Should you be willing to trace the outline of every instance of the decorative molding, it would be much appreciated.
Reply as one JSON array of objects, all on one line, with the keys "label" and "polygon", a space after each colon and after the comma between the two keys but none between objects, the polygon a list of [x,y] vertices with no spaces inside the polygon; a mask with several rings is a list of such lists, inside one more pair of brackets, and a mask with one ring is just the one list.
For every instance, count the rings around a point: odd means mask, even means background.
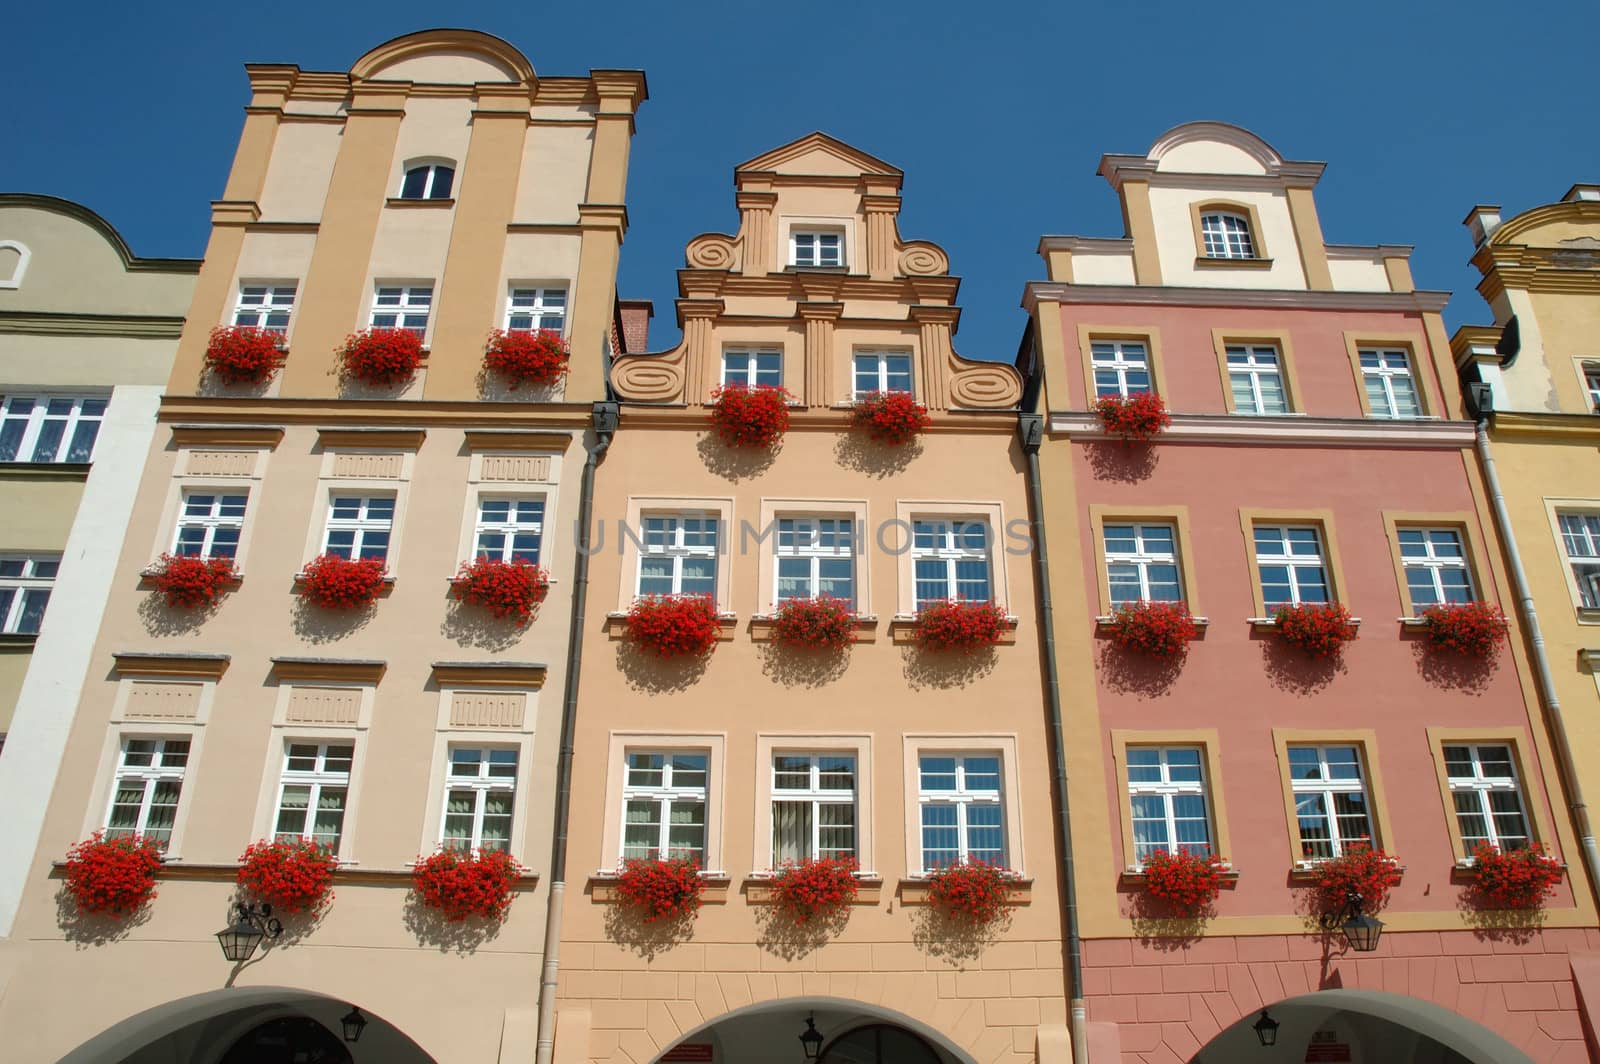
[{"label": "decorative molding", "polygon": [[0,465],[0,480],[32,479],[70,481],[86,481],[92,469],[92,463],[56,463],[4,462]]},{"label": "decorative molding", "polygon": [[928,241],[909,241],[900,244],[897,265],[898,272],[904,275],[941,276],[949,273],[949,261],[947,253],[937,245]]},{"label": "decorative molding", "polygon": [[469,430],[464,433],[467,449],[474,451],[527,452],[551,454],[563,454],[571,447],[574,437],[566,433],[525,430]]},{"label": "decorative molding", "polygon": [[490,403],[474,400],[417,402],[404,400],[366,400],[356,403],[342,399],[272,398],[177,395],[163,395],[157,421],[202,421],[220,424],[247,424],[260,422],[264,416],[285,424],[326,425],[331,422],[360,421],[371,426],[408,427],[414,432],[419,422],[434,426],[499,428],[526,428],[531,424],[542,424],[554,429],[571,428],[580,431],[588,426],[591,413],[586,405],[552,402]]},{"label": "decorative molding", "polygon": [[547,674],[547,667],[544,663],[500,661],[456,662],[439,661],[432,663],[431,679],[439,688],[456,687],[477,687],[510,688],[521,690],[538,690],[542,688]]},{"label": "decorative molding", "polygon": [[182,316],[98,315],[78,313],[54,313],[35,311],[0,311],[0,333],[38,335],[109,336],[131,338],[176,339],[181,333],[184,321]]},{"label": "decorative molding", "polygon": [[386,670],[386,661],[377,659],[343,659],[308,657],[273,657],[271,671],[273,678],[280,683],[329,682],[376,684],[381,680]]},{"label": "decorative molding", "polygon": [[366,53],[351,66],[349,74],[352,79],[373,79],[385,68],[410,58],[437,52],[451,53],[464,52],[475,55],[508,69],[522,82],[532,86],[538,84],[533,65],[520,50],[501,38],[477,31],[458,29],[434,29],[403,35],[379,45]]},{"label": "decorative molding", "polygon": [[[1326,418],[1213,414],[1173,414],[1171,427],[1165,429],[1155,447],[1188,442],[1226,442],[1251,441],[1278,446],[1292,445],[1385,446],[1464,448],[1473,444],[1475,429],[1473,422],[1438,419],[1405,420],[1368,418]],[[1110,439],[1096,415],[1088,412],[1051,412],[1048,430],[1073,438]]]},{"label": "decorative molding", "polygon": [[686,261],[688,266],[701,269],[722,270],[738,270],[741,260],[742,239],[722,234],[707,233],[693,238],[686,247]]},{"label": "decorative molding", "polygon": [[1225,306],[1239,308],[1439,312],[1448,301],[1450,293],[1420,290],[1406,293],[1376,292],[1218,288],[1153,285],[1084,285],[1053,282],[1029,282],[1025,289],[1024,306],[1032,314],[1040,301],[1073,304]]},{"label": "decorative molding", "polygon": [[273,425],[210,425],[176,424],[172,426],[172,442],[180,448],[221,447],[248,447],[275,450],[285,434],[285,427]]},{"label": "decorative molding", "polygon": [[231,654],[188,654],[172,652],[114,652],[115,669],[118,674],[124,676],[171,677],[195,677],[218,679],[225,673],[231,662]]},{"label": "decorative molding", "polygon": [[[179,860],[164,862],[155,875],[161,880],[200,881],[232,883],[236,881],[240,865],[236,863],[193,863]],[[413,868],[385,869],[342,865],[334,870],[332,882],[336,885],[368,885],[411,889],[414,872]],[[540,878],[536,872],[525,872],[513,882],[511,889],[520,893],[535,890]],[[63,878],[65,862],[52,861],[51,878]]]},{"label": "decorative molding", "polygon": [[391,197],[386,199],[385,208],[402,209],[427,209],[452,210],[456,204],[456,200],[452,198],[411,198]]},{"label": "decorative molding", "polygon": [[0,193],[0,208],[31,208],[63,215],[74,219],[95,230],[117,253],[124,269],[129,272],[162,272],[198,274],[202,261],[197,258],[143,258],[135,255],[117,229],[97,213],[81,204],[54,196],[30,193]]},{"label": "decorative molding", "polygon": [[425,439],[427,430],[423,428],[382,427],[364,428],[345,427],[318,429],[318,444],[324,451],[360,448],[396,448],[412,451],[419,450]]}]

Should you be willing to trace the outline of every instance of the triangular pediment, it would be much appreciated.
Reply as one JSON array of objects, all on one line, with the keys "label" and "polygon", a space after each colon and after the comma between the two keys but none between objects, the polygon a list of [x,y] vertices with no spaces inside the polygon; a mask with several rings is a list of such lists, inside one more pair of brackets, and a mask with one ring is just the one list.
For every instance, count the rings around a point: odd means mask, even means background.
[{"label": "triangular pediment", "polygon": [[851,176],[865,174],[887,175],[899,178],[903,173],[900,169],[821,132],[815,132],[767,152],[738,166],[735,173],[756,172],[769,172],[787,175]]}]

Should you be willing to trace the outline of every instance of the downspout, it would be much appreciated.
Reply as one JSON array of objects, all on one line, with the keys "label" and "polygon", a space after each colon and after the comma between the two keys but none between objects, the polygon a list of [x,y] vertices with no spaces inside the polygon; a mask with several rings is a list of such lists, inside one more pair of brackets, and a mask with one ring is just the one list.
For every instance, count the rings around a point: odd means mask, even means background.
[{"label": "downspout", "polygon": [[1488,424],[1492,412],[1486,386],[1474,385],[1474,404],[1479,412],[1476,427],[1476,448],[1490,495],[1494,514],[1508,558],[1514,589],[1529,640],[1537,685],[1542,696],[1548,725],[1561,774],[1564,778],[1569,808],[1580,838],[1592,891],[1600,891],[1600,852],[1582,793],[1561,706],[1536,611],[1489,443]]},{"label": "downspout", "polygon": [[619,406],[613,402],[594,403],[592,414],[594,442],[584,442],[587,455],[581,476],[573,591],[556,782],[555,814],[537,1030],[536,1064],[550,1064],[553,1057],[555,1007],[559,972],[559,947],[564,898],[575,722],[586,615],[586,594],[589,578],[594,471],[609,446],[619,421]]},{"label": "downspout", "polygon": [[1069,795],[1051,589],[1043,515],[1043,500],[1038,453],[1044,435],[1044,421],[1041,414],[1019,414],[1018,433],[1026,464],[1035,577],[1040,602],[1040,630],[1044,656],[1047,702],[1053,763],[1053,782],[1058,810],[1058,839],[1061,852],[1063,885],[1062,902],[1066,939],[1067,972],[1070,988],[1070,1030],[1074,1064],[1088,1064],[1085,1002],[1082,993],[1082,956],[1073,853]]}]

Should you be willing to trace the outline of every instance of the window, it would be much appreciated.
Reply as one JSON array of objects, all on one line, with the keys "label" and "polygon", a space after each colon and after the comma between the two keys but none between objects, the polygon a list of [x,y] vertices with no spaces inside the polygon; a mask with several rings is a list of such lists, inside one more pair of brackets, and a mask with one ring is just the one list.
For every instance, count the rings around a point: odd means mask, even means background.
[{"label": "window", "polygon": [[378,286],[369,323],[374,328],[405,328],[415,333],[420,339],[425,337],[432,300],[433,290],[431,285],[418,286]]},{"label": "window", "polygon": [[1290,411],[1283,379],[1280,353],[1276,347],[1269,345],[1247,345],[1226,345],[1226,359],[1234,412],[1239,414],[1260,415],[1286,414]]},{"label": "window", "polygon": [[531,564],[539,564],[545,508],[544,498],[500,498],[479,498],[475,534],[474,557],[486,556],[497,561],[525,561]]},{"label": "window", "polygon": [[255,328],[282,335],[286,334],[296,295],[296,284],[280,285],[241,285],[234,316],[234,326]]},{"label": "window", "polygon": [[624,810],[622,857],[626,859],[687,858],[704,865],[706,850],[706,813],[708,789],[708,754],[656,750],[652,752],[629,752],[626,756],[623,794]]},{"label": "window", "polygon": [[1244,215],[1227,212],[1207,212],[1201,216],[1201,228],[1205,257],[1227,259],[1251,259],[1256,255],[1248,218]]},{"label": "window", "polygon": [[772,863],[775,868],[787,862],[821,858],[856,858],[856,758],[854,754],[777,753],[773,759],[772,816]]},{"label": "window", "polygon": [[1414,612],[1420,613],[1426,607],[1438,604],[1472,602],[1475,597],[1460,531],[1455,529],[1421,528],[1398,528],[1397,532],[1408,589]]},{"label": "window", "polygon": [[1558,517],[1564,551],[1579,590],[1582,607],[1588,609],[1600,609],[1600,514],[1562,513]]},{"label": "window", "polygon": [[339,847],[347,804],[354,748],[351,744],[325,743],[288,743],[278,797],[274,829],[276,841],[308,840],[337,853]]},{"label": "window", "polygon": [[1469,854],[1480,844],[1487,843],[1503,851],[1526,848],[1531,840],[1511,748],[1503,744],[1444,745],[1448,782],[1465,851]]},{"label": "window", "polygon": [[509,852],[518,765],[518,750],[511,748],[451,747],[446,783],[446,793],[441,842],[444,848],[458,850],[486,849]]},{"label": "window", "polygon": [[922,857],[922,872],[966,862],[979,862],[1004,867],[1007,863],[1001,780],[1001,757],[997,754],[971,755],[922,754],[919,759],[919,793]]},{"label": "window", "polygon": [[718,536],[718,520],[715,516],[663,515],[643,516],[644,541],[640,553],[636,594],[640,596],[655,595],[705,595],[715,598]]},{"label": "window", "polygon": [[920,610],[927,602],[943,599],[970,601],[990,601],[993,597],[990,574],[989,541],[989,526],[982,520],[914,520],[913,526],[912,558],[915,589],[915,607]]},{"label": "window", "polygon": [[98,397],[55,395],[8,395],[0,412],[0,462],[65,463],[87,463],[92,460],[95,443],[108,403],[107,399]]},{"label": "window", "polygon": [[912,389],[911,357],[909,353],[881,352],[865,352],[854,355],[854,399],[875,392],[899,392],[910,393]]},{"label": "window", "polygon": [[1110,598],[1113,607],[1138,600],[1175,602],[1183,599],[1176,545],[1176,529],[1170,524],[1105,524],[1103,528]]},{"label": "window", "polygon": [[212,491],[185,491],[172,553],[179,556],[205,558],[233,558],[237,554],[248,497],[246,493],[228,494]]},{"label": "window", "polygon": [[814,598],[825,594],[854,604],[854,528],[850,518],[792,517],[778,520],[775,601],[779,603],[792,598]]},{"label": "window", "polygon": [[1091,345],[1091,361],[1093,369],[1096,398],[1147,394],[1153,391],[1147,349],[1143,343],[1127,341],[1093,341]]},{"label": "window", "polygon": [[1305,526],[1258,526],[1254,528],[1255,552],[1264,605],[1270,611],[1281,605],[1305,603],[1329,602],[1329,588],[1320,532],[1317,528]]},{"label": "window", "polygon": [[399,198],[414,200],[421,199],[450,199],[455,169],[449,165],[432,163],[413,166],[406,170]]},{"label": "window", "polygon": [[1156,851],[1177,852],[1203,855],[1213,850],[1203,752],[1199,747],[1145,747],[1131,746],[1126,749],[1127,782],[1134,842],[1133,862],[1140,867]]},{"label": "window", "polygon": [[563,333],[566,317],[567,291],[564,287],[541,288],[532,287],[524,288],[518,287],[511,289],[508,305],[506,330],[511,331],[548,330]]},{"label": "window", "polygon": [[1359,355],[1362,377],[1371,416],[1387,418],[1418,418],[1422,412],[1412,371],[1408,352],[1401,349],[1360,349]]},{"label": "window", "polygon": [[1303,860],[1317,860],[1341,856],[1353,842],[1374,846],[1374,834],[1360,751],[1354,745],[1329,745],[1325,746],[1289,746],[1287,752]]},{"label": "window", "polygon": [[323,553],[334,554],[347,559],[386,558],[389,547],[395,508],[395,497],[391,496],[336,496],[332,498],[323,545]]},{"label": "window", "polygon": [[797,231],[791,233],[790,246],[790,263],[796,266],[825,267],[843,267],[843,234],[836,231]]},{"label": "window", "polygon": [[1600,414],[1600,365],[1591,364],[1584,365],[1584,381],[1591,412]]},{"label": "window", "polygon": [[190,749],[190,740],[170,738],[127,738],[123,741],[106,824],[106,837],[113,838],[142,835],[154,841],[160,849],[166,850],[170,842]]},{"label": "window", "polygon": [[59,556],[0,555],[0,633],[33,635],[38,633],[60,565]]},{"label": "window", "polygon": [[723,353],[721,383],[725,385],[743,385],[749,388],[761,386],[779,387],[782,383],[782,355],[780,351],[764,349],[729,350]]}]

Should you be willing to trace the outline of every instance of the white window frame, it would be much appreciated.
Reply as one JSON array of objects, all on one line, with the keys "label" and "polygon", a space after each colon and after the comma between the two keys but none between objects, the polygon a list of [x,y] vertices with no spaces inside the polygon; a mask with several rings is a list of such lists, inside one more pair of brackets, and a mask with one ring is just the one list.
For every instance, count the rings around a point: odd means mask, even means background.
[{"label": "white window frame", "polygon": [[[252,328],[286,337],[291,322],[297,295],[297,282],[241,282],[233,315],[233,326]],[[280,315],[282,320],[277,324],[272,320]]]},{"label": "white window frame", "polygon": [[[506,833],[506,853],[515,852],[514,840],[517,823],[517,786],[522,768],[522,751],[518,745],[461,741],[448,743],[445,758],[445,775],[439,827],[439,846],[448,848],[447,823],[450,816],[451,794],[460,791],[473,791],[472,829],[466,849],[477,850],[483,848],[483,825],[487,798],[491,793],[504,792],[509,794],[511,811]],[[476,762],[477,774],[472,776],[457,775],[455,752],[476,750],[480,756]],[[490,756],[493,752],[508,752],[513,755],[511,776],[492,775],[490,770],[496,763]]]},{"label": "white window frame", "polygon": [[[770,823],[776,833],[777,807],[779,803],[811,803],[810,832],[808,860],[821,857],[820,837],[823,826],[820,808],[826,805],[849,805],[852,811],[851,829],[852,847],[848,854],[832,851],[830,857],[844,856],[860,861],[862,855],[861,796],[862,779],[860,757],[855,750],[815,750],[775,749],[767,767],[769,778]],[[820,761],[824,758],[850,759],[853,784],[849,792],[820,786]],[[777,760],[779,757],[808,759],[809,786],[805,788],[779,788]],[[769,867],[778,867],[777,853],[769,838]],[[848,793],[848,802],[840,800],[839,796]]]},{"label": "white window frame", "polygon": [[[313,829],[324,788],[343,789],[344,795],[338,834],[329,848],[336,856],[341,852],[348,832],[356,751],[356,737],[345,739],[286,737],[283,742],[281,767],[270,827],[272,838],[276,840],[291,838],[313,842],[318,841]],[[285,790],[292,786],[309,788],[301,832],[281,832],[278,825],[285,811],[283,803]],[[290,767],[292,752],[296,746],[314,748],[314,768],[310,770],[295,770]],[[330,747],[349,748],[350,767],[342,772],[327,769]]]},{"label": "white window frame", "polygon": [[[426,341],[434,302],[435,287],[432,282],[406,283],[377,282],[375,286],[368,324],[373,328],[404,328],[416,334],[420,340]],[[379,324],[378,317],[393,317],[395,321],[389,324]],[[394,304],[379,304],[385,298],[398,299]],[[410,320],[421,316],[421,325],[416,324]]]},{"label": "white window frame", "polygon": [[1590,362],[1584,362],[1581,367],[1586,391],[1589,401],[1591,413],[1600,414],[1600,363]]},{"label": "white window frame", "polygon": [[[544,529],[548,512],[548,500],[545,495],[536,493],[503,493],[483,491],[475,498],[472,537],[472,558],[488,556],[494,560],[508,562],[516,558],[515,538],[519,535],[532,535],[537,539],[531,564],[541,564],[544,556]],[[500,521],[486,518],[484,514],[485,503],[509,502],[507,521]],[[537,503],[539,508],[538,519],[530,522],[513,520],[522,503]],[[480,547],[481,538],[485,533],[505,536],[504,541],[498,555]]]},{"label": "white window frame", "polygon": [[[922,812],[932,806],[954,806],[957,812],[957,862],[967,863],[971,856],[969,813],[974,806],[993,807],[999,810],[1000,820],[997,829],[1001,837],[1001,852],[997,867],[1009,868],[1012,857],[1010,853],[1008,818],[1005,802],[1007,765],[1003,751],[955,751],[924,749],[917,753],[917,781],[919,874],[926,875],[933,871],[928,864],[921,831],[927,828]],[[923,783],[922,762],[931,758],[949,758],[955,761],[956,784],[954,790],[928,790]],[[976,758],[990,759],[996,763],[996,783],[993,791],[969,789],[966,782],[966,762]],[[991,825],[979,825],[982,830],[991,830]]]},{"label": "white window frame", "polygon": [[[1362,843],[1374,849],[1379,848],[1378,825],[1372,790],[1369,785],[1369,768],[1365,750],[1360,743],[1323,742],[1287,744],[1286,750],[1312,749],[1317,752],[1320,779],[1304,780],[1296,778],[1292,762],[1286,763],[1295,807],[1296,833],[1300,842],[1301,860],[1315,863],[1330,858],[1305,856],[1306,839],[1299,829],[1299,800],[1302,795],[1320,796],[1323,804],[1323,817],[1327,823],[1328,837],[1325,841],[1331,850],[1331,857],[1341,857],[1351,843]],[[1345,839],[1342,834],[1339,814],[1336,809],[1335,798],[1341,794],[1359,794],[1363,798],[1368,831],[1366,838]],[[1337,747],[1353,748],[1360,777],[1354,780],[1332,778],[1328,768],[1327,750]]]},{"label": "white window frame", "polygon": [[[619,868],[627,858],[628,807],[635,802],[652,802],[657,808],[657,838],[651,850],[659,857],[672,857],[674,850],[669,846],[672,823],[671,818],[674,805],[700,804],[702,841],[698,856],[699,867],[706,869],[711,842],[710,807],[712,756],[710,751],[698,748],[651,747],[630,747],[623,751],[621,802],[621,825],[618,841],[617,859]],[[630,783],[631,757],[659,756],[663,758],[661,784],[654,786]],[[672,759],[680,756],[702,757],[705,766],[699,771],[705,781],[699,787],[675,783]]]},{"label": "white window frame", "polygon": [[[1157,744],[1131,743],[1125,747],[1127,760],[1123,772],[1128,808],[1130,832],[1129,843],[1133,848],[1129,855],[1131,867],[1143,869],[1144,861],[1138,854],[1138,819],[1133,814],[1133,799],[1147,797],[1159,797],[1162,801],[1168,852],[1173,852],[1185,845],[1179,838],[1174,798],[1181,796],[1199,796],[1205,808],[1206,849],[1216,853],[1217,845],[1215,817],[1209,783],[1207,751],[1203,747],[1182,743]],[[1132,776],[1131,752],[1136,751],[1156,751],[1160,781],[1133,781]],[[1171,754],[1175,751],[1194,752],[1198,759],[1199,781],[1173,780]]]},{"label": "white window frame", "polygon": [[[453,198],[456,191],[455,180],[459,176],[454,162],[445,160],[418,160],[403,168],[401,176],[400,186],[396,194],[396,198],[412,201],[425,200],[447,200]],[[405,189],[412,173],[421,170],[426,172],[421,196],[405,196]],[[450,174],[448,187],[442,190],[441,196],[433,194],[438,191],[439,175],[441,170],[448,170]]]},{"label": "white window frame", "polygon": [[[1422,557],[1406,556],[1404,543],[1400,542],[1402,568],[1408,587],[1408,594],[1413,600],[1413,611],[1418,614],[1431,604],[1417,604],[1410,592],[1410,574],[1413,569],[1426,571],[1432,584],[1437,603],[1450,603],[1441,574],[1442,569],[1458,570],[1465,574],[1467,601],[1474,601],[1477,595],[1472,573],[1467,556],[1467,545],[1464,533],[1460,528],[1401,525],[1396,530],[1397,538],[1405,532],[1421,533],[1424,552]],[[1435,536],[1448,536],[1453,538],[1459,550],[1458,556],[1452,557],[1436,553]]]},{"label": "white window frame", "polygon": [[[1128,397],[1134,395],[1153,394],[1155,390],[1148,345],[1144,341],[1124,340],[1091,340],[1090,345],[1091,374],[1094,380],[1095,398],[1114,396]],[[1114,391],[1103,391],[1099,376],[1102,371],[1113,373],[1116,379]],[[1143,372],[1147,383],[1141,387],[1128,383],[1129,372]]]},{"label": "white window frame", "polygon": [[[964,601],[996,601],[996,568],[993,557],[994,528],[985,517],[937,516],[918,516],[913,519],[910,551],[913,607],[920,610],[925,603],[937,600],[921,597],[918,592],[917,561],[940,560],[945,563],[944,587],[947,593],[940,598]],[[990,593],[987,599],[961,599],[959,595],[958,563],[983,561],[987,572],[986,580]],[[985,546],[981,549],[963,546],[957,539],[956,531],[975,525],[984,529]],[[927,525],[936,526],[940,544],[932,548],[919,546],[916,541],[920,527]]]},{"label": "white window frame", "polygon": [[[845,234],[841,229],[822,227],[799,227],[791,230],[789,241],[789,262],[790,266],[831,268],[844,267],[846,263]],[[837,243],[837,261],[825,262],[821,238],[832,237]],[[812,261],[801,262],[801,240],[809,241]]]},{"label": "white window frame", "polygon": [[[170,852],[178,831],[179,819],[183,811],[184,786],[188,765],[195,757],[196,737],[184,735],[130,733],[123,733],[117,740],[114,772],[102,822],[108,837],[123,838],[123,832],[133,835],[146,835],[152,804],[152,794],[159,783],[176,781],[178,788],[177,800],[173,803],[173,824],[164,843],[157,843],[164,852]],[[133,829],[112,829],[111,822],[119,791],[125,782],[139,784],[143,793]],[[126,764],[129,742],[151,742],[157,745],[152,751],[152,764],[148,766],[130,766]],[[184,743],[187,747],[184,764],[180,766],[161,765],[169,743]]]},{"label": "white window frame", "polygon": [[[883,350],[857,350],[852,353],[851,368],[852,400],[858,400],[867,394],[898,392],[905,394],[915,394],[915,366],[912,351],[887,349]],[[891,389],[888,384],[889,376],[888,361],[892,358],[906,360],[908,386],[904,389]],[[876,387],[868,389],[857,388],[862,361],[867,359],[875,360]]]},{"label": "white window frame", "polygon": [[[1252,409],[1240,410],[1235,396],[1233,413],[1251,416],[1282,416],[1292,411],[1292,402],[1288,387],[1282,350],[1276,344],[1225,344],[1224,361],[1228,371],[1230,396],[1235,375],[1247,377],[1250,385]],[[1284,399],[1284,411],[1266,411],[1261,386],[1261,378],[1267,375],[1276,376]],[[1242,354],[1247,360],[1242,364],[1236,365],[1231,360],[1235,354]],[[1271,354],[1272,361],[1270,365],[1257,359],[1264,353]]]},{"label": "white window frame", "polygon": [[[774,387],[783,387],[783,353],[781,349],[765,347],[739,347],[724,349],[722,357],[720,384],[725,387],[731,384],[754,388],[764,383]],[[773,382],[761,382],[759,361],[764,355],[777,361],[777,380]]]},{"label": "white window frame", "polygon": [[[1376,378],[1382,386],[1386,408],[1380,412],[1375,406],[1370,408],[1370,416],[1389,419],[1412,420],[1424,416],[1420,386],[1413,368],[1411,353],[1403,348],[1368,347],[1358,349],[1358,360],[1362,374],[1364,391],[1368,380]],[[1394,389],[1394,380],[1402,376],[1410,382],[1412,390],[1412,399],[1417,412],[1403,416],[1398,411]],[[1389,359],[1398,355],[1404,363],[1404,369],[1399,369],[1388,365]],[[1375,366],[1367,366],[1368,357],[1375,357],[1379,363]],[[1369,392],[1367,400],[1371,406],[1371,396]]]},{"label": "white window frame", "polygon": [[[1317,601],[1303,599],[1299,572],[1301,568],[1318,568],[1322,574],[1322,584],[1327,590],[1327,601],[1333,601],[1336,590],[1333,586],[1326,539],[1322,529],[1316,525],[1294,524],[1258,524],[1251,526],[1251,544],[1258,585],[1261,589],[1263,605],[1269,612],[1280,605],[1291,604],[1297,605]],[[1286,604],[1268,598],[1262,567],[1268,565],[1287,568],[1291,597]],[[1292,530],[1311,530],[1316,538],[1317,552],[1315,556],[1290,553],[1288,532]],[[1255,536],[1259,531],[1276,530],[1283,553],[1264,554]]]},{"label": "white window frame", "polygon": [[[26,554],[8,552],[0,555],[0,562],[21,563],[21,574],[13,576],[0,576],[0,590],[13,590],[10,603],[0,616],[0,634],[36,635],[38,631],[22,632],[20,626],[30,592],[43,591],[45,600],[40,613],[40,626],[48,612],[49,600],[59,573],[61,556],[54,554]],[[38,566],[53,565],[57,568],[48,576],[37,576]]]},{"label": "white window frame", "polygon": [[[1470,751],[1473,774],[1469,777],[1458,777],[1449,774],[1449,762],[1446,758],[1446,775],[1458,832],[1465,852],[1469,856],[1477,844],[1469,841],[1461,823],[1462,811],[1453,807],[1458,794],[1475,794],[1478,806],[1477,815],[1483,820],[1489,844],[1503,851],[1504,847],[1490,802],[1490,793],[1510,793],[1516,796],[1524,831],[1519,848],[1526,847],[1536,841],[1526,799],[1516,773],[1516,748],[1509,742],[1447,742],[1442,743],[1441,758],[1449,748],[1464,748]],[[1490,747],[1503,749],[1511,769],[1511,776],[1491,776],[1484,772],[1482,750]]]},{"label": "white window frame", "polygon": [[[111,398],[110,394],[66,393],[19,389],[0,394],[0,431],[20,420],[25,424],[13,457],[4,460],[21,464],[91,464]],[[54,456],[48,459],[33,458],[46,422],[65,421]],[[81,462],[69,462],[73,440],[79,427],[91,422],[97,426],[95,440],[91,443],[88,456]],[[34,404],[26,416],[11,413],[11,403],[28,398]],[[71,402],[71,409],[64,415],[50,415],[50,403],[58,401]],[[83,405],[90,402],[100,402],[105,406],[99,414],[84,414]]]},{"label": "white window frame", "polygon": [[1204,257],[1212,259],[1253,259],[1257,257],[1255,241],[1249,216],[1236,211],[1210,210],[1201,214],[1202,245],[1205,253]]},{"label": "white window frame", "polygon": [[[853,607],[858,600],[856,552],[857,548],[855,520],[850,515],[830,514],[784,514],[779,517],[774,543],[773,587],[772,600],[775,606],[779,603],[781,586],[780,561],[786,559],[807,559],[810,563],[806,593],[793,598],[813,599],[818,597],[821,579],[820,572],[821,561],[845,559],[850,562],[850,595],[837,597],[846,598]],[[820,545],[822,523],[832,523],[835,527],[836,542],[840,528],[847,542],[843,547],[826,548]],[[783,542],[784,525],[794,526],[795,544],[786,547]],[[800,542],[802,530],[810,530],[804,543]]]},{"label": "white window frame", "polygon": [[[1112,565],[1131,565],[1136,568],[1139,579],[1139,600],[1154,601],[1151,592],[1150,567],[1154,565],[1170,565],[1178,572],[1178,597],[1169,601],[1182,602],[1187,600],[1179,546],[1179,530],[1175,522],[1106,520],[1101,523],[1101,534],[1107,571],[1107,599],[1115,609],[1114,590],[1110,570]],[[1135,547],[1133,553],[1116,553],[1111,549],[1109,529],[1116,527],[1132,527]],[[1171,533],[1171,551],[1163,552],[1152,549],[1147,543],[1147,530],[1156,528],[1168,529]]]},{"label": "white window frame", "polygon": [[[169,553],[179,555],[184,529],[198,528],[204,531],[199,553],[190,556],[205,559],[216,557],[238,558],[242,544],[244,524],[249,510],[249,487],[208,487],[193,485],[181,488],[178,511]],[[217,531],[226,529],[237,530],[239,534],[232,551],[226,554],[215,553]],[[190,497],[208,495],[212,497],[212,504],[205,515],[190,514],[188,509]],[[221,514],[225,498],[243,496],[245,504],[237,516]]]},{"label": "white window frame", "polygon": [[[568,317],[568,290],[566,286],[512,284],[509,290],[506,307],[505,328],[508,332],[552,331],[565,336]],[[524,316],[531,318],[535,324],[525,327],[513,327],[512,318]],[[553,318],[556,322],[553,326],[545,324],[545,319]],[[519,299],[525,301],[519,305]]]},{"label": "white window frame", "polygon": [[[718,597],[721,578],[719,552],[721,548],[723,531],[719,517],[713,512],[676,512],[646,511],[641,514],[641,522],[656,520],[668,520],[672,522],[672,542],[664,546],[649,544],[643,524],[640,529],[640,539],[634,584],[634,597],[643,597],[646,593],[641,590],[644,563],[648,559],[670,558],[672,562],[672,587],[668,595],[683,595],[683,562],[689,558],[713,558],[713,587],[710,594],[714,602],[720,601]],[[713,541],[709,547],[703,544],[687,545],[685,520],[700,520],[709,524]]]},{"label": "white window frame", "polygon": [[[1591,610],[1600,609],[1600,513],[1581,510],[1556,510],[1558,537],[1563,557],[1575,583],[1582,608]],[[1581,546],[1586,553],[1573,554],[1573,546]],[[1569,529],[1569,521],[1577,526]]]},{"label": "white window frame", "polygon": [[[396,492],[373,491],[362,488],[343,490],[336,488],[329,491],[326,516],[319,555],[329,553],[331,534],[336,531],[353,531],[354,535],[348,556],[353,560],[363,557],[363,546],[369,532],[387,532],[389,538],[382,554],[374,556],[387,561],[394,548],[395,519],[400,511]],[[354,498],[359,501],[358,517],[354,518],[338,518],[334,516],[338,499]],[[369,514],[371,502],[378,499],[386,499],[392,504],[391,517],[387,519],[371,518]]]}]

